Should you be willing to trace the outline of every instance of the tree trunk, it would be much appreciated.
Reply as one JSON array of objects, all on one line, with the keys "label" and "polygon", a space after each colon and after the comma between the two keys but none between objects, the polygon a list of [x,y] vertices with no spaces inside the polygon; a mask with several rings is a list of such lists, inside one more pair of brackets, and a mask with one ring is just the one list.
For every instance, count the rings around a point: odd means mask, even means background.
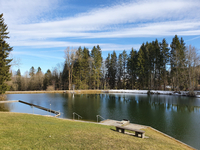
[{"label": "tree trunk", "polygon": [[69,71],[69,87],[68,87],[70,91],[71,89],[71,84],[70,77],[71,79],[70,74],[70,69],[68,69]]}]

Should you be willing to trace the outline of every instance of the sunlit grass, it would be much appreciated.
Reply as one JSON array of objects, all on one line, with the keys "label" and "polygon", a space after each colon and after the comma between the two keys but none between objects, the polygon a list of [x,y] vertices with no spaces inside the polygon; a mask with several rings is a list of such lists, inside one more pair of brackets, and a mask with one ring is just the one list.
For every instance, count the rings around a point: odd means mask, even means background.
[{"label": "sunlit grass", "polygon": [[189,149],[188,147],[158,133],[149,128],[145,129],[147,138],[143,139],[132,136],[125,134],[120,133],[115,131],[115,127],[101,125],[99,124],[79,122],[76,121],[59,119],[51,117],[46,117],[38,115],[23,114],[17,113],[8,113],[0,112],[0,143],[1,149],[65,149],[152,149],[181,149]]}]

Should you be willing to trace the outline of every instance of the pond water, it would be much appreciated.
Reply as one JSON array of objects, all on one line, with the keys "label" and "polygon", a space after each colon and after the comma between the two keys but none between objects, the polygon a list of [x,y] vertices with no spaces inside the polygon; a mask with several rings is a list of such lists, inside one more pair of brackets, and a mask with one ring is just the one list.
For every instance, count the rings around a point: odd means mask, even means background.
[{"label": "pond water", "polygon": [[[100,115],[106,119],[120,120],[125,119],[131,120],[129,122],[151,126],[156,129],[161,131],[173,137],[198,149],[200,149],[200,98],[194,98],[177,96],[163,95],[153,95],[149,96],[144,94],[126,94],[75,94],[74,96],[71,94],[8,94],[7,97],[8,100],[20,100],[28,102],[58,111],[62,112],[61,117],[73,119],[73,112],[75,112],[83,117],[83,120],[93,121],[97,121],[96,115]],[[11,112],[16,112],[31,113],[45,115],[49,115],[49,112],[44,111],[21,103],[12,103],[10,104],[3,104],[5,109]],[[0,108],[2,108],[2,103]]]}]

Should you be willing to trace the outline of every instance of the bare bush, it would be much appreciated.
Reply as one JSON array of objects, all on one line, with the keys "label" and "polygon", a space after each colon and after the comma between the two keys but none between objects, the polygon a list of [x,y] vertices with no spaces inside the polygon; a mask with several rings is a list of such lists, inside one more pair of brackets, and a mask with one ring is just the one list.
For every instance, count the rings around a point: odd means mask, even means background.
[{"label": "bare bush", "polygon": [[51,86],[48,86],[46,90],[49,91],[53,91],[54,90],[54,86],[53,85],[49,85]]}]

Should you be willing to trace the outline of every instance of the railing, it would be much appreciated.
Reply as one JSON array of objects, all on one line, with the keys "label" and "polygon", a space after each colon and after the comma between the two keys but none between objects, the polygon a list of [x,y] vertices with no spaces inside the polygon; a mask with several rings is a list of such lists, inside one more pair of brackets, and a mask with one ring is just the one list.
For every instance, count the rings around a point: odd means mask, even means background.
[{"label": "railing", "polygon": [[97,117],[97,124],[98,122],[98,117],[102,118],[103,120],[107,120],[106,119],[99,115],[95,116]]},{"label": "railing", "polygon": [[73,113],[73,121],[75,119],[75,115],[79,116],[78,117],[78,121],[80,117],[81,119],[82,117],[80,115],[74,112]]}]

